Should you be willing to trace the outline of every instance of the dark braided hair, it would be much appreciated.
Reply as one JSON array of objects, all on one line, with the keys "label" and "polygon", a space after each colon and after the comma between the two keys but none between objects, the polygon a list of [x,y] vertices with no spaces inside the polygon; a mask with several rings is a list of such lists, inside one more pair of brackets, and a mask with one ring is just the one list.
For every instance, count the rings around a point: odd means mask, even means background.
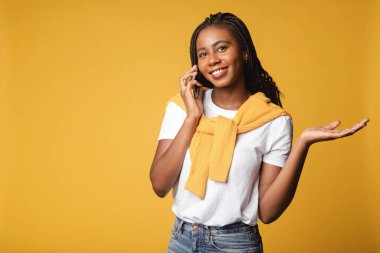
[{"label": "dark braided hair", "polygon": [[[223,13],[219,12],[215,14],[212,14],[208,17],[195,29],[191,38],[190,47],[190,54],[192,66],[198,63],[198,59],[196,51],[196,41],[201,30],[210,26],[215,26],[226,29],[236,38],[241,50],[248,53],[248,57],[247,62],[244,63],[244,76],[246,89],[252,94],[261,91],[274,103],[282,107],[280,96],[281,93],[272,78],[262,66],[257,56],[255,48],[251,37],[249,31],[243,21],[231,13]],[[200,83],[206,87],[212,88],[215,86],[205,78],[199,71],[197,79]]]}]

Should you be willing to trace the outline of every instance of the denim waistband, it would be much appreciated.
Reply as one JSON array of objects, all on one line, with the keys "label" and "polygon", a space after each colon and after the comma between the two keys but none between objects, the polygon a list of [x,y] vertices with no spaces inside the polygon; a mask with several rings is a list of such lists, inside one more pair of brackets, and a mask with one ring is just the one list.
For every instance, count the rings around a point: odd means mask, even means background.
[{"label": "denim waistband", "polygon": [[237,222],[223,226],[208,226],[203,224],[197,223],[191,223],[184,220],[176,216],[175,222],[175,226],[179,229],[183,229],[189,231],[207,230],[214,234],[236,233],[241,232],[253,232],[257,234],[259,234],[258,226],[257,224],[253,226],[246,224],[242,222]]}]

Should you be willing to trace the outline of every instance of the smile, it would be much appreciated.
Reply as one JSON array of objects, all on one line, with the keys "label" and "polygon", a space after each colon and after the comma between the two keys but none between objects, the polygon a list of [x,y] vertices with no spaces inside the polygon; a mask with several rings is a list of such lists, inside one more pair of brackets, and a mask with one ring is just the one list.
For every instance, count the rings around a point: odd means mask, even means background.
[{"label": "smile", "polygon": [[222,68],[218,69],[210,73],[214,78],[219,78],[223,76],[227,71],[227,68]]}]

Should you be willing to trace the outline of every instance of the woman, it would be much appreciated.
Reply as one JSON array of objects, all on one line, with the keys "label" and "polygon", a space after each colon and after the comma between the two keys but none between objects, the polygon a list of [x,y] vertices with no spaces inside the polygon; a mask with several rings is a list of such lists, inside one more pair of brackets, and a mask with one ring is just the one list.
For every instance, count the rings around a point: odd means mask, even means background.
[{"label": "woman", "polygon": [[[341,123],[337,120],[326,126],[309,128],[302,133],[291,150],[292,136],[292,119],[282,108],[278,88],[268,73],[263,69],[258,58],[249,32],[244,23],[232,13],[219,13],[212,15],[196,28],[191,39],[190,54],[193,67],[180,78],[180,93],[172,97],[167,104],[165,117],[162,123],[158,146],[150,171],[150,177],[154,191],[162,198],[173,188],[174,203],[172,209],[176,216],[169,245],[168,252],[253,252],[263,252],[263,246],[257,223],[259,218],[265,225],[276,220],[285,210],[293,199],[306,156],[310,145],[317,142],[335,139],[351,135],[366,125],[368,119],[363,120],[352,127],[344,130],[334,130]],[[199,97],[194,94],[195,86],[200,87]]]}]

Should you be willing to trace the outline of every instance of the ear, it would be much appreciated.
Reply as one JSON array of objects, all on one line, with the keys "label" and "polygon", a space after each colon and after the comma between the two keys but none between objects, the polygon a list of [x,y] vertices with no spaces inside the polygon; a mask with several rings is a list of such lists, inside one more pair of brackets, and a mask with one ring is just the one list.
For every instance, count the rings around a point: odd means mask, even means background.
[{"label": "ear", "polygon": [[248,59],[248,53],[249,52],[245,51],[243,53],[243,59]]}]

